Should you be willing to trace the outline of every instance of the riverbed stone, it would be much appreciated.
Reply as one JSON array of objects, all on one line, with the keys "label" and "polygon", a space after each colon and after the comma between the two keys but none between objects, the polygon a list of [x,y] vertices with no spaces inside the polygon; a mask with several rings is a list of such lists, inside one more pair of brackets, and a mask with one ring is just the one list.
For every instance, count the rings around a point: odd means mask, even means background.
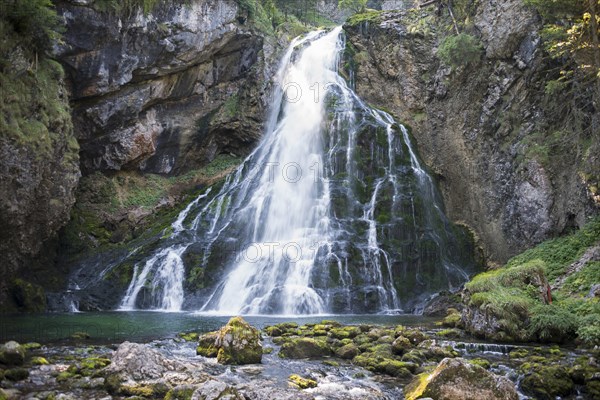
[{"label": "riverbed stone", "polygon": [[302,359],[309,358],[317,358],[332,355],[332,350],[327,343],[325,338],[316,338],[300,337],[298,338],[291,338],[282,345],[279,354],[282,358]]},{"label": "riverbed stone", "polygon": [[17,366],[23,364],[25,356],[25,351],[19,343],[15,341],[9,341],[0,347],[0,363],[7,365],[13,365]]},{"label": "riverbed stone", "polygon": [[479,366],[471,364],[463,358],[447,358],[442,360],[431,374],[422,374],[415,378],[405,389],[405,396],[407,400],[411,400],[428,397],[438,400],[518,400],[518,395],[514,384],[506,378],[494,374]]},{"label": "riverbed stone", "polygon": [[234,388],[222,382],[214,380],[209,380],[203,384],[192,393],[191,400],[244,400],[244,397]]},{"label": "riverbed stone", "polygon": [[543,358],[540,363],[533,363],[529,362],[525,363],[521,366],[521,370],[526,374],[521,383],[522,390],[527,394],[537,399],[544,400],[553,400],[558,397],[565,397],[572,393],[574,389],[574,384],[567,368],[561,365],[543,365]]},{"label": "riverbed stone", "polygon": [[166,372],[186,369],[184,364],[172,358],[168,358],[157,350],[143,344],[133,343],[125,341],[119,346],[113,356],[111,365],[107,367],[105,371],[109,374],[124,374],[130,377],[134,380],[141,380],[160,379]]},{"label": "riverbed stone", "polygon": [[403,336],[399,336],[393,341],[392,346],[392,351],[393,353],[398,355],[402,355],[411,349],[412,345],[409,339],[408,339]]},{"label": "riverbed stone", "polygon": [[337,349],[335,353],[339,357],[343,359],[352,359],[357,356],[360,352],[360,351],[356,345],[352,343],[343,346]]},{"label": "riverbed stone", "polygon": [[314,379],[304,378],[299,375],[295,374],[291,374],[288,379],[292,385],[301,389],[305,389],[317,387],[317,383]]},{"label": "riverbed stone", "polygon": [[248,323],[241,317],[232,317],[224,327],[219,330],[214,345],[218,348],[217,359],[220,364],[230,364],[239,365],[261,363],[262,357],[262,347],[260,331]]}]

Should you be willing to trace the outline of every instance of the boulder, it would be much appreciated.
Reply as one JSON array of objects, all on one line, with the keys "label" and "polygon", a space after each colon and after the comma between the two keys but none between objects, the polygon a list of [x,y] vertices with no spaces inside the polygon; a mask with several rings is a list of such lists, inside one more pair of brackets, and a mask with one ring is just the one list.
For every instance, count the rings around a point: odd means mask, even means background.
[{"label": "boulder", "polygon": [[14,341],[9,341],[0,347],[0,363],[7,365],[13,365],[17,366],[23,364],[25,356],[25,351],[22,346],[18,343]]},{"label": "boulder", "polygon": [[341,358],[344,359],[352,359],[357,356],[360,352],[360,351],[357,346],[353,343],[348,344],[341,347],[336,350],[336,355]]},{"label": "boulder", "polygon": [[411,349],[412,347],[410,340],[403,336],[398,336],[392,343],[392,351],[393,353],[398,355],[402,355]]},{"label": "boulder", "polygon": [[185,365],[172,358],[168,358],[157,350],[142,344],[128,342],[126,341],[119,346],[112,357],[112,364],[105,370],[109,373],[123,373],[135,380],[152,379],[159,379],[167,372],[181,370],[185,369]]},{"label": "boulder", "polygon": [[315,358],[332,355],[332,350],[327,344],[325,339],[302,337],[297,338],[292,338],[283,344],[279,353],[280,357],[296,359]]},{"label": "boulder", "polygon": [[518,400],[519,398],[514,384],[508,379],[489,372],[480,366],[474,365],[461,358],[447,358],[442,360],[431,374],[421,374],[405,388],[405,398],[409,400],[420,399],[428,397],[438,400]]},{"label": "boulder", "polygon": [[238,365],[260,363],[262,359],[262,348],[260,331],[246,322],[242,317],[232,317],[226,325],[217,332],[217,336],[215,342],[215,347],[218,348],[217,359],[219,363],[226,364],[233,364]]}]

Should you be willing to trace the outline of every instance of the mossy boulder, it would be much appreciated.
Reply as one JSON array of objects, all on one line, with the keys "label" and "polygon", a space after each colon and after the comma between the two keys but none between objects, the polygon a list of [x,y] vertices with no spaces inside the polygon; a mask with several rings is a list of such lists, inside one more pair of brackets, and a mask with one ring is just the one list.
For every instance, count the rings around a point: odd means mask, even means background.
[{"label": "mossy boulder", "polygon": [[[277,337],[281,336],[285,334],[296,334],[298,330],[298,324],[293,322],[286,322],[278,324],[272,326],[268,326],[264,328],[264,332],[269,336],[273,337]],[[303,328],[308,328],[307,326],[303,326]]]},{"label": "mossy boulder", "polygon": [[476,365],[471,364],[466,360],[459,358],[450,359],[448,358],[441,361],[432,373],[418,375],[405,389],[405,399],[410,400],[429,397],[438,400],[518,400],[519,396],[513,383],[506,378],[495,375]]},{"label": "mossy boulder", "polygon": [[398,355],[402,355],[408,351],[413,347],[410,341],[410,340],[403,336],[398,336],[392,343],[392,351],[393,353]]},{"label": "mossy boulder", "polygon": [[574,389],[574,383],[566,367],[554,364],[548,365],[527,362],[520,366],[522,371],[526,374],[521,383],[521,387],[523,392],[539,400],[552,400],[558,397],[565,397],[572,393]]},{"label": "mossy boulder", "polygon": [[209,332],[198,337],[198,345],[196,349],[196,354],[206,357],[217,357],[218,352],[218,348],[216,345],[216,341],[218,336],[218,332]]},{"label": "mossy boulder", "polygon": [[168,391],[163,400],[188,400],[192,399],[193,394],[196,389],[196,387],[192,385],[180,385]]},{"label": "mossy boulder", "polygon": [[4,371],[4,378],[13,381],[20,381],[25,379],[29,377],[29,372],[27,369],[18,367],[16,368],[9,369]]},{"label": "mossy boulder", "polygon": [[377,352],[367,352],[356,356],[353,360],[353,363],[366,369],[373,372],[386,374],[392,376],[400,378],[412,378],[412,373],[416,371],[418,365],[411,363],[398,360]]},{"label": "mossy boulder", "polygon": [[356,345],[352,343],[343,346],[339,348],[335,351],[335,354],[339,357],[343,359],[352,359],[357,356],[360,352],[360,351]]},{"label": "mossy boulder", "polygon": [[5,365],[12,366],[18,366],[23,364],[25,357],[25,349],[17,342],[13,341],[9,341],[0,347],[0,363]]},{"label": "mossy boulder", "polygon": [[32,365],[49,365],[49,363],[47,359],[43,357],[37,356],[35,358],[34,356],[31,360]]},{"label": "mossy boulder", "polygon": [[344,326],[346,327],[333,328],[329,331],[328,336],[337,339],[341,340],[346,339],[351,339],[361,334],[361,330],[355,326]]},{"label": "mossy boulder", "polygon": [[312,379],[304,378],[296,374],[292,374],[288,378],[291,384],[296,387],[303,389],[313,388],[317,386],[317,382],[316,381]]},{"label": "mossy boulder", "polygon": [[242,317],[232,317],[225,326],[218,331],[215,345],[218,349],[217,358],[218,362],[222,364],[231,364],[238,365],[260,363],[262,359],[262,348],[260,331],[246,322]]},{"label": "mossy boulder", "polygon": [[284,343],[281,348],[279,354],[283,358],[300,359],[311,358],[317,358],[334,355],[331,348],[327,343],[326,339],[324,338],[294,337],[296,338],[291,338]]},{"label": "mossy boulder", "polygon": [[417,329],[406,329],[402,332],[402,336],[403,336],[409,340],[411,344],[416,345],[417,345],[424,341],[429,339],[428,335]]}]

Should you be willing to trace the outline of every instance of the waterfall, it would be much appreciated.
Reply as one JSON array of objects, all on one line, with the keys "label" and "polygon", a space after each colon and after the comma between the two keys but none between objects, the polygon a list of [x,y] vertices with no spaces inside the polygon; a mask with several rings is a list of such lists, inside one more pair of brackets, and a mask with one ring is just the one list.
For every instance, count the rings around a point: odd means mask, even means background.
[{"label": "waterfall", "polygon": [[[261,314],[386,313],[414,312],[431,293],[457,287],[465,281],[472,266],[469,250],[461,240],[461,232],[447,221],[437,189],[411,144],[409,132],[389,114],[366,105],[348,85],[339,72],[346,42],[339,26],[331,31],[316,31],[293,41],[282,59],[275,77],[275,90],[263,137],[257,147],[236,170],[212,194],[210,188],[185,207],[173,223],[171,235],[142,262],[135,263],[132,279],[120,306],[125,310],[144,308],[179,311],[193,296],[200,312],[225,314]],[[203,283],[195,292],[184,291],[184,279],[191,269],[202,271]]]}]

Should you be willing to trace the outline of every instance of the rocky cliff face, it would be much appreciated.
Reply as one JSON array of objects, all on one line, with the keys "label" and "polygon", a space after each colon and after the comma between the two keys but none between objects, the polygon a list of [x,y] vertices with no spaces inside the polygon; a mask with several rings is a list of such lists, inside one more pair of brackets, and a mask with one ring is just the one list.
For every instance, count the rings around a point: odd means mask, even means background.
[{"label": "rocky cliff face", "polygon": [[112,13],[98,11],[92,1],[59,1],[57,8],[67,25],[63,46],[58,49],[59,58],[65,66],[71,87],[75,131],[81,146],[81,165],[84,173],[95,171],[136,170],[165,174],[186,170],[210,162],[218,153],[246,154],[260,135],[265,91],[269,76],[265,69],[271,62],[264,63],[274,49],[250,29],[247,12],[239,9],[236,0],[196,0],[181,4],[162,2],[149,14],[139,8],[131,12]]},{"label": "rocky cliff face", "polygon": [[[45,297],[37,284],[47,280],[47,275],[39,275],[39,268],[47,264],[48,249],[58,230],[68,221],[70,209],[74,202],[74,191],[79,178],[78,145],[74,138],[66,92],[60,66],[49,60],[42,59],[35,65],[24,50],[19,46],[6,58],[6,68],[0,68],[0,85],[3,89],[0,104],[0,227],[0,278],[0,310],[13,311],[42,311],[45,306]],[[25,276],[26,280],[14,279],[18,276]],[[52,283],[52,278],[44,283]]]},{"label": "rocky cliff face", "polygon": [[543,57],[538,32],[540,25],[537,17],[518,0],[499,2],[487,0],[479,3],[473,24],[480,33],[485,53],[478,63],[452,69],[441,63],[436,54],[441,38],[446,34],[433,7],[417,12],[384,12],[369,21],[347,24],[345,28],[357,67],[354,80],[358,93],[370,102],[389,110],[412,127],[421,153],[437,175],[450,217],[456,221],[462,221],[475,231],[490,261],[503,262],[509,257],[547,238],[583,224],[588,216],[598,211],[580,177],[583,163],[590,162],[567,145],[554,155],[536,153],[528,138],[557,128],[561,123],[545,109],[544,80],[548,66]]}]

